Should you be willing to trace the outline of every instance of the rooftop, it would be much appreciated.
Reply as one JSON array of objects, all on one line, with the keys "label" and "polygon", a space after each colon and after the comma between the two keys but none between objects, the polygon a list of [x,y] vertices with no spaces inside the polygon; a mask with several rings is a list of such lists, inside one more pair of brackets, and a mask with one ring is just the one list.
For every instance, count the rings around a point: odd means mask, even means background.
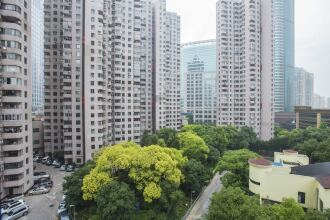
[{"label": "rooftop", "polygon": [[325,162],[327,163],[319,163],[301,166],[292,167],[291,170],[291,174],[306,176],[315,177],[330,176],[330,162]]},{"label": "rooftop", "polygon": [[263,158],[254,158],[256,159],[251,159],[250,158],[249,163],[262,166],[268,166],[272,165],[272,162]]}]

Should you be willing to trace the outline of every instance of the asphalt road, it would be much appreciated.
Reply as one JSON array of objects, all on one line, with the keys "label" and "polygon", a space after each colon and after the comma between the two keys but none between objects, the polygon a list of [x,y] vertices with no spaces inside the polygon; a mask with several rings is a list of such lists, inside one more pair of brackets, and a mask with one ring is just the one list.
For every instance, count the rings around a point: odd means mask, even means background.
[{"label": "asphalt road", "polygon": [[57,210],[58,206],[62,199],[63,195],[62,188],[62,184],[65,176],[72,174],[62,171],[60,171],[51,166],[47,166],[40,164],[36,164],[36,168],[35,171],[44,171],[48,173],[53,181],[53,186],[51,190],[48,194],[29,196],[24,197],[25,202],[31,207],[28,215],[20,219],[23,220],[57,220]]},{"label": "asphalt road", "polygon": [[221,176],[218,172],[213,178],[210,183],[205,189],[202,194],[196,202],[194,206],[191,210],[186,220],[194,220],[203,219],[203,217],[207,212],[211,202],[211,198],[213,193],[218,192],[222,189],[222,184],[220,178]]}]

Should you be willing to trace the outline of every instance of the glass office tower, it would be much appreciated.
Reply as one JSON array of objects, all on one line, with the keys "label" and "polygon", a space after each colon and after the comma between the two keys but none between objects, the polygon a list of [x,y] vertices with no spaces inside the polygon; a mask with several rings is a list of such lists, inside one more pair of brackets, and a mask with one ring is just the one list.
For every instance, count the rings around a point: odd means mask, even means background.
[{"label": "glass office tower", "polygon": [[274,39],[274,108],[275,112],[293,111],[294,101],[294,82],[295,64],[295,42],[294,38],[295,36],[294,27],[295,29],[294,20],[294,0],[273,0],[273,17]]},{"label": "glass office tower", "polygon": [[32,78],[32,86],[33,90],[32,95],[32,108],[33,114],[43,114],[44,104],[44,13],[43,6],[44,8],[43,0],[32,0],[31,5],[31,19],[32,23],[31,28],[32,37],[31,40],[32,48],[31,52],[32,58],[31,62]]},{"label": "glass office tower", "polygon": [[195,123],[216,124],[216,72],[216,40],[209,40],[207,41],[202,41],[184,44],[182,45],[181,52],[181,106],[182,112],[192,116],[193,122]]}]

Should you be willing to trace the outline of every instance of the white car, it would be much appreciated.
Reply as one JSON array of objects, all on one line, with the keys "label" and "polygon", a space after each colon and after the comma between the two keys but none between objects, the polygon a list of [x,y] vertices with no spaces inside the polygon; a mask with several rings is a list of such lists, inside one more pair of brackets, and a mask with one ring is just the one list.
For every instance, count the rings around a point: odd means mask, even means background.
[{"label": "white car", "polygon": [[62,212],[67,211],[66,205],[65,201],[62,201],[59,205],[57,212],[57,213],[59,216]]},{"label": "white car", "polygon": [[29,206],[28,206],[25,204],[19,206],[15,208],[14,208],[9,212],[5,214],[4,213],[1,217],[1,220],[15,220],[19,218],[28,214],[29,212]]},{"label": "white car", "polygon": [[3,205],[5,206],[1,208],[1,214],[9,213],[11,210],[22,205],[25,205],[25,202],[21,199],[17,201],[14,201],[5,205]]},{"label": "white car", "polygon": [[66,165],[62,165],[60,168],[60,171],[66,171],[66,167],[68,167]]},{"label": "white car", "polygon": [[34,172],[33,180],[36,181],[37,181],[42,178],[49,178],[50,177],[47,173],[43,172]]},{"label": "white car", "polygon": [[49,192],[50,190],[50,188],[40,187],[39,188],[33,189],[28,192],[28,195],[36,195],[45,194]]}]

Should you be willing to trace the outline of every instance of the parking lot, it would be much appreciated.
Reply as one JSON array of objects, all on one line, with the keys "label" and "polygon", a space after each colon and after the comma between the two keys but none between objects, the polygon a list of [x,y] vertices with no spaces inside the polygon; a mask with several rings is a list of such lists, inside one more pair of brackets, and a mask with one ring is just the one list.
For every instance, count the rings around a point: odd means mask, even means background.
[{"label": "parking lot", "polygon": [[50,175],[53,182],[53,186],[50,192],[46,194],[30,196],[25,196],[24,199],[26,203],[30,206],[30,212],[27,216],[20,218],[23,220],[57,220],[57,210],[58,206],[62,199],[63,194],[62,189],[62,184],[65,176],[72,174],[55,168],[52,166],[47,166],[39,163],[35,163],[36,167],[35,171],[43,171]]}]

